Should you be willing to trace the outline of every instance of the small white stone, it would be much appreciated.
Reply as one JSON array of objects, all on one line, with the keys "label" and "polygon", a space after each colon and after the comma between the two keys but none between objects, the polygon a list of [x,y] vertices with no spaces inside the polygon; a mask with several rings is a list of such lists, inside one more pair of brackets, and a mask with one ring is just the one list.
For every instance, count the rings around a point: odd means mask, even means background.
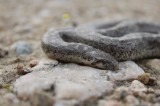
[{"label": "small white stone", "polygon": [[132,81],[132,82],[129,88],[130,88],[131,91],[138,92],[146,92],[147,90],[147,89],[144,84],[137,80],[136,80]]},{"label": "small white stone", "polygon": [[138,66],[135,62],[131,61],[125,61],[127,62],[123,62],[119,63],[119,65],[120,69],[115,72],[116,71],[110,71],[109,70],[108,75],[111,80],[117,80],[121,81],[124,80],[135,79],[140,75],[144,73],[143,69]]}]

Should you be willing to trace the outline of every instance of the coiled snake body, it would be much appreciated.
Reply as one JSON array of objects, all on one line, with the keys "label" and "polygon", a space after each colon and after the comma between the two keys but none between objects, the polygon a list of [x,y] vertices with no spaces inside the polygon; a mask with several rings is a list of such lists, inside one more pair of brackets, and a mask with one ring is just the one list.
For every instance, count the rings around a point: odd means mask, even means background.
[{"label": "coiled snake body", "polygon": [[53,30],[48,32],[43,36],[42,41],[42,47],[44,51],[49,58],[55,59],[60,61],[77,63],[103,69],[109,69],[114,70],[118,69],[118,61],[130,60],[134,60],[146,58],[160,57],[160,24],[150,22],[138,21],[133,21],[129,20],[131,21],[119,21],[111,23],[94,24],[89,27],[78,28],[72,29],[65,29]]}]

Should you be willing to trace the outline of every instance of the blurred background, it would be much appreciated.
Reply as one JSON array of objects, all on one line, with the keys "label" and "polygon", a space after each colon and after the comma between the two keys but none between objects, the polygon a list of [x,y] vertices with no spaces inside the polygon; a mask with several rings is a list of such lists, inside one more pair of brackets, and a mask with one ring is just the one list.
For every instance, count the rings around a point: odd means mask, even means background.
[{"label": "blurred background", "polygon": [[[100,21],[104,20],[108,21],[112,20],[129,19],[140,19],[149,20],[160,21],[160,0],[0,0],[0,45],[6,47],[11,47],[14,42],[24,40],[31,44],[32,44],[33,50],[41,48],[40,45],[40,40],[42,36],[48,29],[53,28],[72,26],[75,26],[96,21]],[[35,50],[35,55],[39,50],[36,52]]]}]

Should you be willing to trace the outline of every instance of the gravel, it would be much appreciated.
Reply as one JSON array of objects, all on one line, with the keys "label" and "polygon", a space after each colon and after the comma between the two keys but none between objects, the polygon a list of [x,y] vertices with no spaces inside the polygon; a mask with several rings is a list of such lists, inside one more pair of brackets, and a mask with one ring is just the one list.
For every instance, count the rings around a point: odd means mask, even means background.
[{"label": "gravel", "polygon": [[11,47],[15,52],[17,55],[31,54],[32,52],[32,48],[30,44],[28,42],[24,41],[19,41],[15,42],[15,43],[11,45]]}]

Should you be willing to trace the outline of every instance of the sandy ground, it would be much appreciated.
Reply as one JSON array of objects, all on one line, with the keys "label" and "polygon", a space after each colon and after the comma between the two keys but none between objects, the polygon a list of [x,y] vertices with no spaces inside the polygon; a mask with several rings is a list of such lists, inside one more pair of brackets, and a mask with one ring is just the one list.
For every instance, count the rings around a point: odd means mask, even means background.
[{"label": "sandy ground", "polygon": [[[0,47],[9,51],[9,55],[4,57],[0,59],[0,69],[1,77],[8,75],[7,79],[2,83],[0,90],[0,95],[12,91],[12,88],[7,88],[14,83],[14,81],[20,76],[15,72],[17,71],[16,67],[18,63],[29,64],[29,60],[35,59],[39,59],[45,57],[45,56],[41,49],[41,38],[46,31],[52,28],[64,27],[76,25],[80,25],[96,21],[103,20],[109,21],[112,20],[130,19],[134,19],[153,20],[159,22],[160,20],[160,0],[0,0]],[[13,50],[11,50],[11,45],[15,42],[20,40],[24,40],[28,42],[32,45],[33,53],[29,55],[20,57],[15,54]],[[8,89],[4,90],[3,88]],[[11,72],[11,74],[7,74]]]}]

